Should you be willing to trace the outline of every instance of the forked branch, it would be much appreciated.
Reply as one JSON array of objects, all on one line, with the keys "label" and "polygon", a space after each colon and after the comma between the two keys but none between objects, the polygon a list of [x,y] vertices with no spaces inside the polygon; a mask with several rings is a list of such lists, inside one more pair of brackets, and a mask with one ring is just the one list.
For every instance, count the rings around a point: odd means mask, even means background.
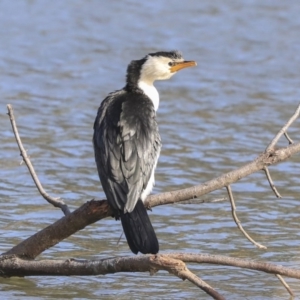
[{"label": "forked branch", "polygon": [[65,260],[24,260],[18,257],[10,255],[3,255],[0,259],[0,266],[1,272],[0,276],[4,277],[17,276],[74,276],[79,275],[83,276],[94,275],[102,275],[123,272],[149,272],[153,274],[160,270],[165,270],[173,274],[182,279],[186,279],[217,299],[223,298],[210,286],[188,270],[185,263],[207,264],[222,265],[264,272],[270,274],[285,276],[296,279],[300,279],[300,270],[264,262],[226,257],[228,256],[188,253],[169,253],[171,254],[151,255],[144,255],[125,257],[117,257],[98,260],[77,260],[73,259]]},{"label": "forked branch", "polygon": [[[300,271],[271,264],[260,262],[247,261],[218,256],[187,254],[170,254],[151,256],[121,257],[99,261],[78,261],[73,259],[66,261],[30,261],[26,259],[35,259],[39,254],[81,229],[90,224],[107,217],[112,216],[112,212],[109,207],[106,200],[87,202],[71,214],[66,204],[61,199],[50,197],[44,190],[37,176],[22,144],[16,125],[11,105],[8,105],[8,112],[16,139],[23,159],[41,195],[51,204],[60,208],[66,216],[20,243],[0,257],[0,268],[3,276],[64,275],[91,275],[133,271],[138,272],[148,271],[152,273],[158,270],[166,270],[180,278],[188,280],[216,299],[224,299],[214,289],[194,274],[188,270],[184,262],[197,263],[209,263],[241,267],[276,274],[281,281],[281,275],[300,279]],[[266,248],[251,239],[243,229],[236,215],[236,209],[230,185],[240,179],[260,170],[265,171],[271,187],[277,196],[280,196],[276,189],[268,171],[268,166],[281,162],[300,151],[300,143],[293,143],[287,134],[287,129],[300,114],[300,104],[296,111],[271,142],[264,153],[260,154],[255,160],[242,167],[199,185],[185,189],[149,196],[145,204],[149,207],[187,201],[197,198],[215,190],[226,187],[231,201],[233,218],[247,238],[260,248]],[[275,146],[284,133],[291,145],[275,150]],[[286,288],[290,291],[288,285],[284,283]]]},{"label": "forked branch", "polygon": [[[51,225],[25,240],[7,252],[6,254],[14,254],[33,259],[48,248],[53,246],[74,233],[92,223],[112,215],[112,213],[106,201],[93,201],[85,204],[74,212]],[[263,169],[267,166],[281,162],[300,151],[300,143],[295,143],[284,148],[275,150],[271,154],[266,151],[260,155],[253,161],[242,167],[199,185],[184,189],[150,196],[147,199],[145,205],[149,207],[154,207],[160,205],[164,205],[188,200],[196,198],[213,191],[227,186],[255,172]],[[21,149],[24,149],[19,138],[18,145],[23,156],[28,163],[28,168],[32,176],[35,173],[28,157]],[[284,127],[285,131],[299,112],[299,106],[296,112]],[[13,117],[12,122],[17,141],[18,136],[14,119]],[[10,113],[12,110],[11,106],[8,105]],[[279,136],[277,135],[274,140]],[[63,228],[63,230],[58,229]]]},{"label": "forked branch", "polygon": [[122,272],[149,272],[153,274],[160,270],[164,270],[180,278],[180,279],[189,281],[215,299],[220,300],[225,299],[216,290],[190,271],[182,260],[170,257],[167,255],[148,255],[129,257],[119,257],[100,260],[77,260],[73,259],[65,260],[43,260],[39,261],[31,260],[24,260],[18,257],[11,255],[3,255],[0,259],[0,277],[6,277],[17,276],[21,277],[26,276],[74,276],[78,275],[82,276],[95,275],[103,275]]},{"label": "forked branch", "polygon": [[266,149],[266,152],[270,152],[274,151],[275,146],[279,140],[282,135],[285,134],[285,135],[291,144],[292,142],[292,141],[288,136],[287,131],[288,129],[295,120],[299,117],[300,111],[300,106],[299,104],[294,114],[282,128],[271,142]]},{"label": "forked branch", "polygon": [[300,143],[293,143],[286,147],[280,148],[275,150],[275,146],[282,135],[286,133],[291,124],[296,120],[300,113],[300,104],[293,115],[288,121],[280,130],[263,153],[258,156],[255,160],[242,167],[199,185],[184,189],[175,191],[162,193],[157,195],[152,195],[147,198],[147,203],[146,205],[154,207],[154,206],[175,203],[200,197],[215,190],[220,189],[238,181],[242,178],[249,176],[251,174],[264,169],[265,167],[279,163],[300,152]]}]

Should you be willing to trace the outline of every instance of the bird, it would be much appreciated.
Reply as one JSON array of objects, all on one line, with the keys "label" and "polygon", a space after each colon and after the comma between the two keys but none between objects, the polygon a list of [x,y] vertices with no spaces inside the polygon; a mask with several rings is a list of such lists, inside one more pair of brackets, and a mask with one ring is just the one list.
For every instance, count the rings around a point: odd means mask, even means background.
[{"label": "bird", "polygon": [[144,204],[146,198],[152,190],[154,183],[154,174],[161,148],[161,140],[155,115],[159,105],[159,94],[153,83],[157,80],[166,80],[172,77],[179,70],[197,65],[195,61],[185,61],[180,51],[160,51],[154,53],[150,53],[141,59],[131,61],[127,68],[126,83],[124,88],[110,93],[100,104],[94,124],[93,142],[96,165],[101,183],[109,205],[113,211],[113,215],[117,220],[121,219],[122,226],[130,249],[135,255],[139,252],[143,254],[157,254],[159,250],[159,243]]}]

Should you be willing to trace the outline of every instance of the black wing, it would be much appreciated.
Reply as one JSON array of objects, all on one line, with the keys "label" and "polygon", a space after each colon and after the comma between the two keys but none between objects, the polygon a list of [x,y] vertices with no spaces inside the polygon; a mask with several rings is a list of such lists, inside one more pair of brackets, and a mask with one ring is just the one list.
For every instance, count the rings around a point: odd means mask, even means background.
[{"label": "black wing", "polygon": [[109,202],[113,209],[124,212],[131,212],[134,208],[143,191],[146,187],[151,176],[152,171],[156,164],[159,155],[161,144],[153,105],[150,99],[145,95],[141,93],[128,92],[123,90],[111,94],[103,101],[99,109],[94,125],[94,134],[93,139],[96,163],[100,179],[105,193]]}]

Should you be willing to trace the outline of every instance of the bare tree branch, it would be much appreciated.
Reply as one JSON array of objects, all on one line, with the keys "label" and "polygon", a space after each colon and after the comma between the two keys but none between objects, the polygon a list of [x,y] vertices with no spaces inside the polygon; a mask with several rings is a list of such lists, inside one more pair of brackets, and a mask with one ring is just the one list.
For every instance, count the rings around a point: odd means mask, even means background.
[{"label": "bare tree branch", "polygon": [[270,186],[277,198],[282,198],[282,197],[277,190],[272,179],[269,171],[267,167],[265,166],[263,169],[265,173],[268,180]]},{"label": "bare tree branch", "polygon": [[284,132],[284,134],[289,143],[289,144],[293,144],[294,142],[293,141],[289,136],[287,132]]},{"label": "bare tree branch", "polygon": [[254,241],[244,229],[240,221],[237,216],[236,212],[236,208],[235,203],[230,185],[226,186],[226,187],[229,197],[231,205],[232,215],[235,222],[240,230],[248,240],[252,243],[257,247],[261,249],[267,249],[267,247]]},{"label": "bare tree branch", "polygon": [[[112,215],[112,213],[106,201],[93,201],[84,204],[69,216],[64,217],[11,249],[5,254],[14,254],[27,257],[33,259],[45,250],[51,247],[70,235],[90,224]],[[216,178],[201,185],[181,190],[170,192],[148,197],[145,204],[153,207],[160,205],[178,202],[194,198],[193,195],[201,195],[222,188],[230,183],[238,180],[256,171],[260,170],[266,165],[270,165],[284,160],[296,153],[300,151],[300,144],[298,143],[277,150],[270,156],[264,153],[255,160],[245,166]],[[88,214],[85,213],[85,209],[90,205],[96,209],[88,210]],[[68,222],[67,217],[71,218],[72,222]],[[65,229],[62,231],[59,230],[60,226]],[[73,226],[73,222],[78,226]]]},{"label": "bare tree branch", "polygon": [[13,131],[20,151],[20,155],[21,155],[37,188],[40,193],[46,201],[47,201],[54,206],[60,208],[63,212],[66,215],[70,214],[69,208],[68,207],[64,202],[64,201],[59,198],[54,198],[47,194],[43,187],[42,186],[38,178],[31,162],[23,145],[17,129],[16,122],[14,117],[13,110],[12,106],[9,104],[7,105],[8,111],[8,115],[10,119]]},{"label": "bare tree branch", "polygon": [[[275,145],[288,128],[296,119],[299,115],[300,111],[300,104],[294,114],[278,133],[267,148],[265,152],[260,155],[252,162],[236,170],[225,174],[203,184],[180,190],[158,194],[159,195],[150,195],[147,199],[145,205],[147,207],[151,207],[179,202],[197,198],[203,195],[224,187],[236,182],[242,178],[260,170],[264,169],[264,167],[281,162],[300,151],[300,143],[292,144],[285,148],[281,148],[276,151],[273,149]],[[37,187],[44,198],[48,201],[45,197],[46,193],[43,189],[37,177],[19,137],[11,105],[7,104],[8,112],[21,154]],[[56,200],[54,198],[50,198]]]},{"label": "bare tree branch", "polygon": [[276,276],[280,281],[286,289],[291,296],[293,297],[295,296],[293,292],[289,286],[281,275],[276,274]]},{"label": "bare tree branch", "polygon": [[[232,215],[235,222],[246,238],[256,246],[261,249],[267,249],[267,247],[258,243],[251,238],[243,228],[240,221],[237,216],[236,213],[236,208],[234,199],[231,188],[230,186],[226,186],[229,197],[231,205],[232,211]],[[290,288],[285,281],[281,275],[276,274],[277,277],[291,295],[293,295],[293,294]],[[271,186],[272,181],[268,169],[265,167],[264,169],[267,175],[269,181]],[[275,189],[276,190],[275,186],[273,185]]]},{"label": "bare tree branch", "polygon": [[282,128],[274,138],[266,149],[264,153],[260,154],[254,161],[238,169],[218,177],[203,184],[180,190],[176,191],[168,192],[157,195],[152,195],[147,198],[146,206],[150,207],[178,202],[196,198],[229,185],[253,173],[263,169],[266,166],[272,165],[283,161],[300,151],[300,143],[292,144],[287,147],[275,150],[275,146],[279,139],[287,130],[292,123],[296,120],[300,113],[300,104],[293,115],[289,120]]},{"label": "bare tree branch", "polygon": [[119,257],[93,261],[89,260],[77,260],[73,259],[65,260],[43,260],[39,261],[22,259],[13,255],[4,255],[0,257],[0,277],[7,277],[16,276],[20,277],[27,276],[73,276],[78,275],[82,276],[93,275],[102,275],[123,272],[149,272],[153,274],[160,270],[164,270],[184,280],[188,280],[189,281],[204,291],[209,295],[215,299],[221,300],[225,299],[218,292],[205,282],[188,270],[184,262],[175,258],[170,257],[167,255],[143,255],[131,257]]},{"label": "bare tree branch", "polygon": [[6,255],[0,256],[0,277],[22,276],[75,276],[102,275],[120,272],[149,272],[153,274],[160,270],[165,270],[183,279],[187,279],[197,286],[201,288],[206,292],[210,292],[211,287],[189,271],[184,263],[190,263],[222,265],[260,271],[270,274],[285,276],[292,278],[300,279],[300,270],[264,262],[234,258],[218,255],[179,253],[169,253],[171,254],[151,255],[144,255],[125,257],[117,257],[98,260],[77,260],[73,259],[63,260],[42,260],[38,261],[32,260],[24,260],[13,255]]},{"label": "bare tree branch", "polygon": [[[279,132],[272,141],[265,152],[258,156],[256,160],[242,167],[203,184],[180,190],[164,193],[157,195],[152,195],[147,198],[145,205],[147,207],[153,207],[159,205],[169,204],[194,199],[203,195],[231,184],[246,176],[263,169],[267,166],[278,163],[285,160],[296,153],[300,151],[300,142],[278,150],[271,154],[269,149],[275,146],[280,137],[295,120],[298,116],[300,111],[300,104],[295,113]],[[8,105],[9,115],[16,138],[22,156],[37,187],[42,195],[49,203],[53,204],[58,201],[57,206],[60,207],[60,201],[64,207],[60,209],[65,210],[63,201],[51,197],[46,194],[39,181],[19,137],[11,105]],[[67,210],[65,214],[70,213],[66,205]],[[54,199],[54,203],[50,201]]]},{"label": "bare tree branch", "polygon": [[283,267],[283,266],[264,262],[234,258],[229,257],[220,255],[196,254],[182,253],[173,253],[169,254],[164,254],[171,258],[181,260],[186,263],[203,263],[229,266],[242,268],[254,270],[272,274],[277,274],[288,277],[293,278],[300,279],[300,270],[292,268]]},{"label": "bare tree branch", "polygon": [[182,261],[177,259],[171,258],[165,255],[156,255],[154,261],[153,259],[153,264],[156,267],[154,268],[167,270],[170,274],[171,273],[184,280],[186,279],[188,280],[204,291],[215,299],[225,299],[216,291],[209,285],[197,276],[190,271]]},{"label": "bare tree branch", "polygon": [[[36,257],[45,250],[51,247],[72,234],[88,225],[101,219],[113,215],[110,209],[105,201],[93,201],[85,204],[72,213],[30,237],[11,249],[5,254],[14,254],[32,259]],[[252,162],[236,170],[230,172],[200,185],[176,191],[164,193],[148,197],[146,201],[145,206],[153,207],[159,205],[174,203],[193,199],[215,190],[222,188],[250,174],[262,169],[266,166],[280,162],[286,159],[292,155],[300,151],[300,143],[296,143],[284,148],[279,149],[271,153],[267,152],[261,154]],[[14,124],[13,128],[16,129],[15,123],[14,119],[11,119]],[[25,151],[24,157],[28,157]],[[23,144],[18,143],[19,147]]]},{"label": "bare tree branch", "polygon": [[153,207],[161,205],[176,203],[183,201],[200,197],[206,194],[211,192],[222,188],[238,181],[242,178],[249,176],[251,174],[261,170],[266,166],[268,166],[279,163],[287,159],[296,153],[300,152],[300,143],[295,143],[286,147],[278,149],[271,153],[267,153],[265,152],[261,154],[253,161],[247,164],[242,167],[235,170],[222,175],[216,178],[206,182],[202,184],[179,190],[177,190],[149,196],[146,201],[145,206]]},{"label": "bare tree branch", "polygon": [[282,135],[285,134],[286,137],[287,135],[287,130],[290,126],[298,117],[300,113],[300,104],[299,104],[295,112],[291,118],[288,121],[282,128],[271,142],[266,149],[266,152],[270,152],[274,151],[275,146]]},{"label": "bare tree branch", "polygon": [[[106,200],[98,201],[93,200],[86,203],[71,213],[62,200],[50,197],[43,189],[24,148],[18,133],[11,105],[8,105],[8,113],[21,154],[37,187],[44,198],[53,205],[60,208],[66,216],[25,240],[0,256],[0,277],[12,276],[61,275],[94,275],[121,272],[147,272],[154,273],[159,270],[165,270],[180,278],[188,280],[200,288],[215,299],[223,299],[223,297],[210,286],[194,274],[186,267],[185,263],[208,263],[240,267],[275,274],[284,284],[292,296],[292,292],[281,276],[281,275],[300,279],[300,270],[293,269],[262,262],[255,262],[220,256],[176,253],[152,256],[118,257],[97,261],[80,261],[72,259],[65,261],[35,261],[27,260],[36,258],[39,254],[88,225],[104,218],[112,216],[112,212]],[[240,179],[260,170],[264,170],[273,191],[279,195],[272,181],[267,167],[285,160],[300,151],[300,143],[292,144],[286,147],[275,150],[275,146],[280,137],[284,134],[291,144],[291,140],[287,134],[287,129],[293,123],[300,113],[300,104],[295,113],[274,138],[264,152],[253,161],[242,167],[199,185],[184,189],[160,194],[148,197],[145,206],[150,207],[186,201],[192,202],[198,197],[223,187],[227,188],[232,207],[232,213],[235,221],[247,238],[260,248],[267,248],[255,242],[243,229],[236,215],[236,209],[230,185]]]}]

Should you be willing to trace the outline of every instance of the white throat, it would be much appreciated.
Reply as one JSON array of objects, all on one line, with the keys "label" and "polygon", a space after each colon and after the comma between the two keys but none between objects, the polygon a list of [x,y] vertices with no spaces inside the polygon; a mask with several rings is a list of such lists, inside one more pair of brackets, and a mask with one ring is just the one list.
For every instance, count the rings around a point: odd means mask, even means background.
[{"label": "white throat", "polygon": [[159,106],[159,95],[157,90],[152,83],[147,83],[144,81],[139,80],[138,82],[138,86],[144,93],[145,94],[149,97],[152,102],[154,106],[156,112]]}]

